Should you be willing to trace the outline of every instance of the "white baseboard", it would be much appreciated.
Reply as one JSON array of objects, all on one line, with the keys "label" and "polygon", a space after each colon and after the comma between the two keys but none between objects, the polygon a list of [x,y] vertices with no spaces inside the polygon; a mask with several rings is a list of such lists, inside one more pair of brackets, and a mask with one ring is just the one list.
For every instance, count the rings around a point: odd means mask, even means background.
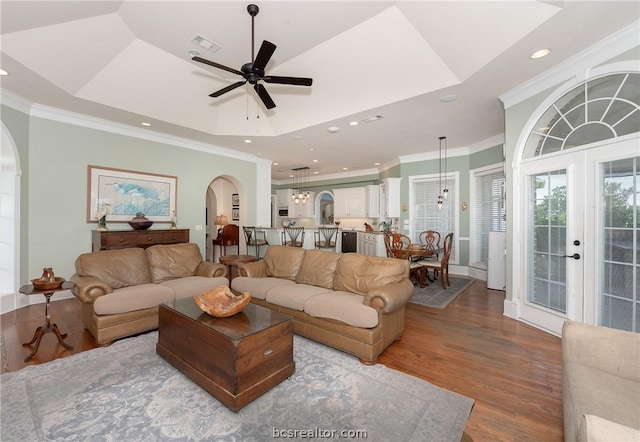
[{"label": "white baseboard", "polygon": [[518,303],[511,300],[505,299],[504,304],[504,315],[510,318],[518,320],[519,319],[518,304]]},{"label": "white baseboard", "polygon": [[468,267],[468,272],[469,276],[473,277],[473,278],[485,281],[487,280],[487,271],[485,270],[472,267]]}]

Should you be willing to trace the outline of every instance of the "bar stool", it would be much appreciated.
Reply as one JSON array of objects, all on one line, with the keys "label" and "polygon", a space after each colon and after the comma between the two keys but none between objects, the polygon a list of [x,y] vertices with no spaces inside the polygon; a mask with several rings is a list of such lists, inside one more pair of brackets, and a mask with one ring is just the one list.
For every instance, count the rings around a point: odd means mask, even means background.
[{"label": "bar stool", "polygon": [[294,247],[303,247],[305,231],[304,227],[284,227],[282,234],[282,245]]},{"label": "bar stool", "polygon": [[315,233],[314,231],[315,243],[315,249],[331,249],[335,252],[338,228],[330,227],[319,227]]},{"label": "bar stool", "polygon": [[[267,240],[265,231],[260,230],[256,230],[255,226],[246,227],[248,226],[243,226],[243,230],[248,251],[250,246],[255,247],[255,255],[256,259],[260,260],[260,246],[268,246],[269,244]],[[262,238],[259,237],[261,234]]]}]

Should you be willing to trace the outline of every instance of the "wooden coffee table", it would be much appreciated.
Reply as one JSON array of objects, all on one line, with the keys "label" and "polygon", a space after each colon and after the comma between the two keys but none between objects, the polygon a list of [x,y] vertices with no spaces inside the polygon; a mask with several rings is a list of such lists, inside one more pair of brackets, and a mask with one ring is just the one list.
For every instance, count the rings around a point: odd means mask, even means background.
[{"label": "wooden coffee table", "polygon": [[235,412],[295,373],[295,365],[293,358],[293,323],[291,317],[250,303],[243,312],[227,318],[215,318],[200,310],[191,297],[161,304],[159,308],[159,321],[157,353],[226,406]]}]

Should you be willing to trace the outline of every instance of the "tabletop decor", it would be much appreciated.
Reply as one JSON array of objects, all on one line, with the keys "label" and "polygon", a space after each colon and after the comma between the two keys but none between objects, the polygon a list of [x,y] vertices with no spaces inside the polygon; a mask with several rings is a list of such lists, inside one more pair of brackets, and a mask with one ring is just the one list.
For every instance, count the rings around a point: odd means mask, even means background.
[{"label": "tabletop decor", "polygon": [[42,276],[39,278],[31,280],[32,283],[35,289],[41,291],[57,289],[61,287],[65,279],[61,277],[55,277],[54,273],[52,268],[44,268]]},{"label": "tabletop decor", "polygon": [[176,214],[177,184],[177,177],[173,176],[88,165],[87,203],[87,222],[94,222],[99,221],[98,210],[103,207],[109,206],[109,222],[127,222],[139,212],[145,213],[150,221],[171,223]]},{"label": "tabletop decor", "polygon": [[138,212],[135,217],[128,222],[131,227],[136,230],[145,230],[152,226],[154,222],[148,219],[143,212]]},{"label": "tabletop decor", "polygon": [[230,317],[242,311],[249,303],[252,297],[248,291],[240,294],[236,294],[230,290],[227,286],[221,286],[207,291],[195,296],[194,300],[200,309],[212,316],[219,317]]}]

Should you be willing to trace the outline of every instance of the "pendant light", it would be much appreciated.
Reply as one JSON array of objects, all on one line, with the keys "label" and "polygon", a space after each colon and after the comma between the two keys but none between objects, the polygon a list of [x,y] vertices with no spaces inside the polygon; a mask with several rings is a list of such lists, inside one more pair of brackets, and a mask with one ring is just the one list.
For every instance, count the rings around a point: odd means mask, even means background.
[{"label": "pendant light", "polygon": [[292,169],[293,173],[293,180],[292,199],[296,205],[300,203],[306,204],[310,196],[310,192],[308,191],[309,173],[309,167],[302,167],[298,168]]},{"label": "pendant light", "polygon": [[444,200],[446,200],[448,196],[449,191],[446,184],[447,180],[447,142],[446,137],[440,137],[441,143],[445,144],[444,145],[444,188],[442,191],[442,195]]},{"label": "pendant light", "polygon": [[439,137],[439,185],[438,190],[439,188],[439,194],[437,198],[437,206],[438,210],[442,210],[443,204],[444,204],[444,200],[442,188],[442,153],[443,143],[446,137]]}]

